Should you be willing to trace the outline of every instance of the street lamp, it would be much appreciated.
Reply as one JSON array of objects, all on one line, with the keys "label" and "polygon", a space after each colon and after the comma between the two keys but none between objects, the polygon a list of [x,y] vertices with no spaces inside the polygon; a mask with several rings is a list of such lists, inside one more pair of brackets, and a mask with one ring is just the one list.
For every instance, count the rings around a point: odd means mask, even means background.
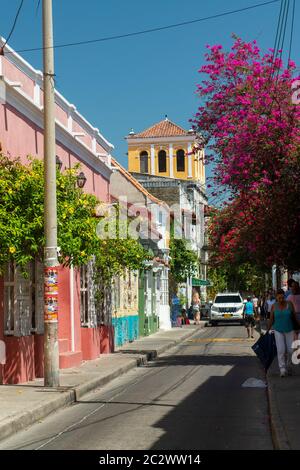
[{"label": "street lamp", "polygon": [[87,180],[87,179],[84,173],[82,172],[81,171],[77,177],[77,183],[78,187],[82,189],[84,187]]}]

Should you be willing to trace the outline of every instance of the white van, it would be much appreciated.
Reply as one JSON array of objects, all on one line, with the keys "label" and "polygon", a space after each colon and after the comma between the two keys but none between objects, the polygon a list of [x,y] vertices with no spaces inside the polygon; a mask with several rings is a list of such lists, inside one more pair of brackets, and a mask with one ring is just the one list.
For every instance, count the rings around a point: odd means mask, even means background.
[{"label": "white van", "polygon": [[243,324],[244,301],[239,293],[218,293],[215,298],[210,311],[210,324],[213,326],[217,325],[218,322],[238,322],[241,324]]}]

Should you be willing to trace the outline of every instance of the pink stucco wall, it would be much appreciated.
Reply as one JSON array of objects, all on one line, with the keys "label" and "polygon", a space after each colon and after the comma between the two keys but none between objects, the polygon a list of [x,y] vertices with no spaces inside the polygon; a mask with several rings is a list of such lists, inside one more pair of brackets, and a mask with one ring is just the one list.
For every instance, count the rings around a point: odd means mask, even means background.
[{"label": "pink stucco wall", "polygon": [[81,140],[84,143],[90,148],[92,148],[92,136],[87,134],[87,131],[75,120],[73,120],[73,132],[79,133],[83,133],[85,135],[83,136],[79,136],[78,135],[77,140]]},{"label": "pink stucco wall", "polygon": [[[60,267],[59,272],[59,335],[60,363],[61,367],[67,367],[79,365],[82,359],[91,359],[99,356],[101,352],[109,352],[113,350],[113,342],[110,338],[114,335],[104,327],[82,331],[80,323],[80,284],[79,273],[74,269],[74,323],[75,351],[71,351],[71,322],[70,269]],[[13,337],[5,337],[3,333],[3,279],[0,277],[0,339],[4,339],[7,349],[7,363],[4,367],[0,383],[17,383],[27,381],[43,375],[43,335],[33,335],[19,338]],[[43,159],[43,130],[30,119],[30,112],[26,115],[7,103],[0,103],[0,144],[2,152],[12,157],[20,157],[21,161],[26,164],[28,155]],[[77,153],[68,148],[57,139],[56,146],[56,153],[63,163],[62,171],[79,163],[87,178],[84,191],[94,194],[100,201],[110,201],[109,182],[101,173],[101,168],[97,171],[80,158],[81,149],[79,144]],[[22,89],[33,101],[34,95],[34,81],[13,65],[6,58],[2,58],[4,75],[11,81],[17,81],[22,83]],[[92,139],[79,124],[73,121],[73,131],[83,132],[87,135],[81,140],[92,149]],[[67,129],[67,113],[56,104],[56,117]],[[104,153],[104,149],[98,144],[97,151]],[[40,94],[42,103],[42,91]]]},{"label": "pink stucco wall", "polygon": [[4,75],[9,81],[14,82],[20,82],[22,86],[21,88],[25,93],[29,95],[32,100],[34,96],[34,82],[31,78],[27,76],[7,59],[4,56],[3,61],[3,73]]}]

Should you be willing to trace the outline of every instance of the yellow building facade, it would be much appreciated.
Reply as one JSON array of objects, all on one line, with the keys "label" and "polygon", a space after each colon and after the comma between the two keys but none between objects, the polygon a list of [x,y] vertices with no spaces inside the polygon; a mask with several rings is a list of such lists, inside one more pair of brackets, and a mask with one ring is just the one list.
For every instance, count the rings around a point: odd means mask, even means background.
[{"label": "yellow building facade", "polygon": [[[128,169],[130,173],[139,173],[171,178],[196,181],[205,184],[204,148],[201,146],[199,136],[192,130],[187,131],[173,122],[166,118],[147,129],[137,134],[132,131],[127,137],[128,147]],[[201,148],[195,152],[193,151],[194,147]]]}]

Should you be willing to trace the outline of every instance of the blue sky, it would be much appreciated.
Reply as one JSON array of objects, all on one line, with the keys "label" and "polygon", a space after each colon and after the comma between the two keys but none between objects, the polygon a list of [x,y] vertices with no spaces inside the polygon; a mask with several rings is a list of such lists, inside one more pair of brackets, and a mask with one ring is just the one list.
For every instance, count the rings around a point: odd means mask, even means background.
[{"label": "blue sky", "polygon": [[[253,10],[170,30],[129,38],[89,45],[55,50],[56,88],[94,125],[115,145],[114,155],[123,165],[127,166],[125,135],[133,128],[139,131],[164,118],[165,113],[171,120],[187,128],[189,120],[197,110],[198,99],[194,92],[199,81],[198,69],[204,63],[205,44],[221,43],[229,48],[231,41],[231,34],[235,33],[247,40],[256,39],[263,49],[273,48],[280,2]],[[108,1],[94,0],[53,0],[55,44],[98,38],[161,26],[211,15],[260,3],[263,0],[173,0],[112,0]],[[9,43],[15,50],[41,46],[41,6],[37,12],[38,0],[25,0],[15,31]],[[7,37],[20,0],[0,0],[1,15],[0,24],[0,35]],[[300,35],[298,27],[300,8],[297,0],[297,8],[293,53],[293,58],[297,61],[300,46]],[[42,68],[42,51],[21,54],[35,67]]]}]

